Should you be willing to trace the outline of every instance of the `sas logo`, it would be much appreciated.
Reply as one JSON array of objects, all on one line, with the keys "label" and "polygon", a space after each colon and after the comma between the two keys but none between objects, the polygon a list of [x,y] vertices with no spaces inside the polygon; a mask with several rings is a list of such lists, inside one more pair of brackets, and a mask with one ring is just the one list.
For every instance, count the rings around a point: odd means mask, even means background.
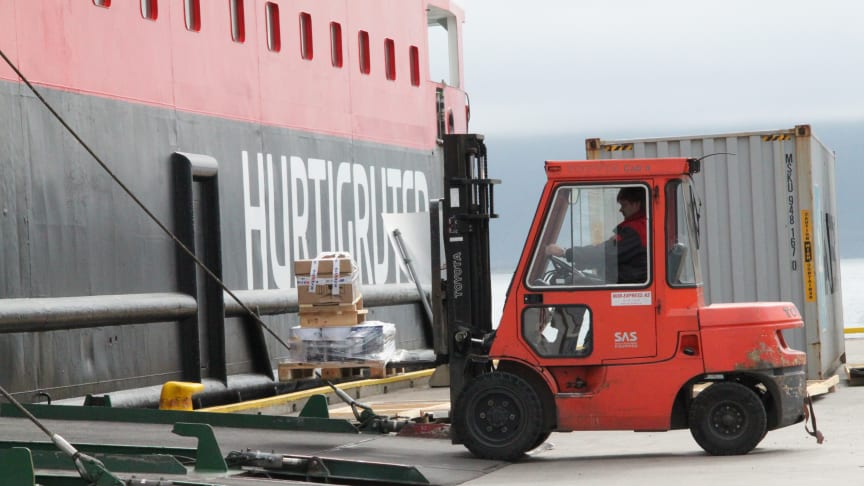
[{"label": "sas logo", "polygon": [[614,348],[620,349],[621,348],[638,348],[638,335],[636,331],[629,332],[614,332]]}]

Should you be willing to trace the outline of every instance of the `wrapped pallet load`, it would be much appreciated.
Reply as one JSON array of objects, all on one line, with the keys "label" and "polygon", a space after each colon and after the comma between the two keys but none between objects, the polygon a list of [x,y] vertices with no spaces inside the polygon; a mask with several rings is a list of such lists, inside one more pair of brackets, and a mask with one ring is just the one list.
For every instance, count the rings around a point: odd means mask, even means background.
[{"label": "wrapped pallet load", "polygon": [[[292,346],[291,359],[279,364],[279,376],[282,381],[310,377],[313,370],[320,369],[323,377],[328,379],[361,376],[381,377],[386,374],[386,366],[396,351],[396,324],[381,322],[364,322],[367,311],[363,306],[359,282],[359,271],[349,253],[320,253],[316,259],[296,260],[294,269],[297,281],[300,326],[292,328]],[[368,370],[367,375],[356,375],[355,370]]]},{"label": "wrapped pallet load", "polygon": [[308,327],[296,327],[292,329],[292,339],[298,345],[292,355],[295,361],[302,362],[359,362],[372,361],[386,364],[395,352],[395,324],[375,321],[371,321],[352,326]]}]

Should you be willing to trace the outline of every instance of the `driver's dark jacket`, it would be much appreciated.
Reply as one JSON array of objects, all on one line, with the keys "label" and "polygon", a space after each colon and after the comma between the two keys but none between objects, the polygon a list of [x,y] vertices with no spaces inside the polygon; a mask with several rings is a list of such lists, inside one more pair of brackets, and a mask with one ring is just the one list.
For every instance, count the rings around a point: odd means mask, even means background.
[{"label": "driver's dark jacket", "polygon": [[[565,257],[568,261],[580,263],[588,267],[588,262],[592,261],[599,263],[600,258],[605,258],[606,268],[605,278],[607,282],[628,283],[639,283],[647,281],[647,221],[645,211],[639,211],[617,225],[614,231],[614,236],[600,244],[581,247],[575,247],[565,250]],[[612,275],[613,271],[617,271],[617,275]]]}]

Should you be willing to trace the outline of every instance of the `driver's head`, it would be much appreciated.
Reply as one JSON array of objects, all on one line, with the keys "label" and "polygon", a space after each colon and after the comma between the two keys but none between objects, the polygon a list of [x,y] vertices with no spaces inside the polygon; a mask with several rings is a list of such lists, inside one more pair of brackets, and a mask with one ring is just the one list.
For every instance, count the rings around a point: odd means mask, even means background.
[{"label": "driver's head", "polygon": [[617,201],[620,206],[620,211],[626,219],[642,210],[645,199],[645,189],[641,187],[625,187],[620,190],[617,196]]}]

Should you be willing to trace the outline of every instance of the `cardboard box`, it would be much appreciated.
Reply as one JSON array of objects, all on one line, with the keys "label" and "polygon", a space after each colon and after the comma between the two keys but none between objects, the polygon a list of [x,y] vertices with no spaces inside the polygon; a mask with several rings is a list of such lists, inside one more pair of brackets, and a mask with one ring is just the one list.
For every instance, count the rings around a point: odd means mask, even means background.
[{"label": "cardboard box", "polygon": [[368,311],[363,308],[362,298],[357,298],[354,302],[346,304],[342,303],[314,304],[300,304],[299,309],[300,326],[305,327],[348,326],[356,325],[365,321],[365,317]]},{"label": "cardboard box", "polygon": [[320,256],[316,259],[295,261],[294,271],[297,281],[298,301],[300,305],[343,304],[351,304],[360,297],[358,273],[356,266],[348,254],[340,254],[336,256]]},{"label": "cardboard box", "polygon": [[334,263],[338,263],[337,267],[341,275],[348,275],[352,273],[354,264],[349,255],[341,258],[320,257],[315,259],[306,259],[296,260],[294,265],[295,275],[299,276],[303,275],[307,276],[311,274],[313,262],[317,260],[317,273],[322,276],[333,275]]},{"label": "cardboard box", "polygon": [[366,309],[352,310],[351,309],[341,310],[336,306],[315,306],[306,311],[301,308],[299,316],[301,327],[317,327],[340,326],[350,326],[359,324],[365,321]]}]

